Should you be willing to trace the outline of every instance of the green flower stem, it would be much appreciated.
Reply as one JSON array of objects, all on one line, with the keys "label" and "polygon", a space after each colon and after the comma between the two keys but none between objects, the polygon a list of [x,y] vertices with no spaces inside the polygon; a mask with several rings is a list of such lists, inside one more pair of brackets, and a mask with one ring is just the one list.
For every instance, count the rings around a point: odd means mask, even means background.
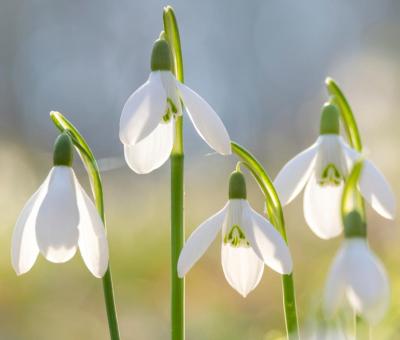
[{"label": "green flower stem", "polygon": [[328,92],[331,96],[331,102],[336,105],[340,111],[341,117],[343,121],[345,129],[351,145],[357,152],[362,152],[362,144],[360,135],[359,131],[354,115],[350,106],[346,98],[336,82],[332,78],[328,77],[325,81],[326,87]]},{"label": "green flower stem", "polygon": [[[59,112],[51,112],[50,116],[54,124],[61,132],[65,132],[69,134],[84,164],[89,176],[92,190],[95,199],[95,203],[100,216],[105,226],[105,216],[102,183],[100,173],[96,160],[90,148],[82,136],[74,126]],[[111,340],[120,340],[115,303],[110,265],[108,268],[102,280],[103,284],[103,290],[107,314],[110,336]]]},{"label": "green flower stem", "polygon": [[[171,163],[171,340],[183,340],[185,337],[185,284],[184,279],[178,277],[177,266],[179,255],[184,244],[184,158],[183,135],[183,121],[182,116],[177,116],[175,124],[175,135],[173,148],[170,159]],[[174,73],[176,77],[180,82],[184,82],[183,64],[180,40],[179,31],[173,8],[169,6],[164,8],[163,17],[165,36],[171,47],[174,63]]]},{"label": "green flower stem", "polygon": [[[284,239],[288,244],[283,213],[278,195],[268,175],[264,169],[254,156],[241,146],[235,142],[231,142],[232,151],[240,158],[242,162],[241,164],[247,167],[255,178],[265,196],[268,215],[272,223]],[[293,277],[293,273],[286,275],[282,275],[283,298],[287,335],[287,339],[299,339],[299,334],[297,313],[296,309],[295,290]]]}]

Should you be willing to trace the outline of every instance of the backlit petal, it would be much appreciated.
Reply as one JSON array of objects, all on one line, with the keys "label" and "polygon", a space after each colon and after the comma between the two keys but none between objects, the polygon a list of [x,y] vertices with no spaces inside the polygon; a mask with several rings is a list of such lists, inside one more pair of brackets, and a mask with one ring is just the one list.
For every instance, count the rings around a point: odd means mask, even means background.
[{"label": "backlit petal", "polygon": [[147,82],[135,91],[127,100],[122,111],[120,122],[120,139],[122,143],[134,145],[151,133],[158,125],[166,113],[167,105],[167,95],[160,78],[160,72],[152,72]]},{"label": "backlit petal", "polygon": [[78,227],[79,233],[79,239],[78,243],[81,255],[87,267],[94,276],[99,278],[103,277],[108,267],[109,254],[105,228],[95,206],[91,200],[75,178],[77,197],[77,202],[80,215],[80,219]]},{"label": "backlit petal", "polygon": [[35,262],[39,253],[39,248],[36,239],[36,218],[41,203],[47,191],[50,175],[49,175],[41,186],[31,197],[25,205],[19,216],[14,229],[12,240],[12,250],[11,254],[12,264],[14,269],[18,275],[24,274],[30,270]]},{"label": "backlit petal", "polygon": [[247,202],[247,209],[244,209],[245,218],[244,227],[246,236],[255,252],[263,261],[267,265],[272,269],[281,274],[291,274],[293,266],[290,251],[282,237],[269,221],[251,208]]},{"label": "backlit petal", "polygon": [[240,294],[245,297],[257,286],[261,279],[264,268],[264,263],[260,260],[251,247],[234,247],[229,244],[222,244],[221,253],[221,257],[222,265],[225,277],[230,285]]},{"label": "backlit petal", "polygon": [[183,277],[201,257],[216,237],[218,233],[221,230],[226,214],[228,203],[221,210],[202,223],[190,236],[186,242],[180,254],[178,262],[178,276]]},{"label": "backlit petal", "polygon": [[390,291],[387,275],[385,270],[379,259],[375,257],[368,247],[365,239],[359,238],[346,240],[348,249],[346,259],[346,272],[347,294],[349,301],[353,308],[369,322],[373,324],[379,322],[383,317],[388,308]]},{"label": "backlit petal", "polygon": [[382,173],[368,160],[364,160],[363,167],[359,183],[360,190],[363,196],[373,208],[376,211],[382,216],[389,219],[395,219],[396,202],[394,194]]},{"label": "backlit petal", "polygon": [[314,165],[318,149],[318,143],[315,143],[291,159],[280,171],[274,181],[274,185],[278,193],[282,205],[286,205],[289,203],[301,192],[310,176],[312,169]]},{"label": "backlit petal", "polygon": [[160,123],[156,129],[148,136],[137,144],[133,145],[124,144],[124,153],[126,162],[132,170],[139,174],[144,174],[149,173],[163,165],[168,159],[172,150],[174,138],[174,121],[172,120],[167,123]]},{"label": "backlit petal", "polygon": [[193,90],[181,83],[176,82],[182,96],[183,101],[189,116],[196,130],[201,137],[209,146],[222,155],[227,155],[231,154],[230,138],[226,129],[220,118],[210,105]]},{"label": "backlit petal", "polygon": [[343,181],[339,186],[328,185],[322,186],[318,184],[314,176],[312,176],[307,184],[304,195],[304,215],[308,225],[317,236],[323,239],[329,239],[338,236],[343,230],[340,211],[341,196],[343,189]]},{"label": "backlit petal", "polygon": [[49,180],[48,189],[39,208],[36,221],[36,233],[37,241],[40,251],[47,260],[56,263],[62,263],[67,261],[72,258],[75,253],[77,248],[79,232],[77,227],[79,222],[79,213],[77,203],[74,176],[72,168],[64,166],[56,166],[51,170]]}]

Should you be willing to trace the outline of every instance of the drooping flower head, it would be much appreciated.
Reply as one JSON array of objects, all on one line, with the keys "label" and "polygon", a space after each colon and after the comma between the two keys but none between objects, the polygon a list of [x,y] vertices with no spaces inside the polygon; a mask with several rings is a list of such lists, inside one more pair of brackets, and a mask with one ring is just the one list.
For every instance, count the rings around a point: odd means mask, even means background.
[{"label": "drooping flower head", "polygon": [[175,117],[182,115],[184,106],[198,134],[209,146],[222,155],[231,154],[230,138],[222,122],[216,113],[208,103],[194,91],[176,79],[172,72],[173,62],[172,54],[168,42],[161,38],[154,43],[151,60],[151,71],[148,81],[135,91],[128,99],[123,108],[120,121],[120,139],[124,146],[125,159],[130,168],[140,174],[148,173],[158,168],[167,161],[171,153],[175,137]]},{"label": "drooping flower head", "polygon": [[231,174],[229,184],[229,199],[224,208],[201,224],[192,234],[187,241],[180,255],[178,263],[178,276],[183,277],[199,259],[204,253],[220,231],[222,232],[221,260],[225,277],[230,285],[244,297],[256,287],[261,279],[265,264],[280,274],[288,274],[292,272],[292,261],[290,252],[284,240],[267,219],[263,217],[251,208],[247,200],[245,179],[241,172],[236,171]]},{"label": "drooping flower head", "polygon": [[[315,234],[321,238],[326,239],[338,236],[343,230],[340,213],[340,202],[345,180],[354,163],[363,156],[350,147],[339,134],[339,112],[336,106],[332,104],[325,104],[322,111],[320,130],[320,136],[314,144],[296,156],[287,163],[278,174],[274,182],[280,198],[283,205],[289,204],[305,187],[304,196],[304,214],[307,224]],[[395,214],[395,197],[383,175],[370,161],[364,159],[364,165],[359,184],[360,190],[363,196],[379,214],[386,218],[393,219]]]},{"label": "drooping flower head", "polygon": [[30,270],[36,261],[39,252],[49,261],[55,263],[65,263],[73,257],[78,247],[85,264],[93,275],[99,278],[103,276],[108,267],[108,246],[104,226],[100,217],[93,203],[79,183],[71,167],[73,162],[73,144],[68,134],[63,133],[56,140],[54,149],[53,166],[49,174],[43,183],[28,201],[19,216],[13,233],[11,255],[13,268],[19,276]]},{"label": "drooping flower head", "polygon": [[329,272],[325,288],[324,301],[324,309],[328,317],[332,317],[346,299],[357,314],[372,324],[379,322],[384,316],[389,304],[390,289],[386,272],[382,264],[369,248],[366,239],[366,227],[364,222],[357,211],[353,211],[347,215],[344,221],[345,227],[345,241],[336,256]]}]

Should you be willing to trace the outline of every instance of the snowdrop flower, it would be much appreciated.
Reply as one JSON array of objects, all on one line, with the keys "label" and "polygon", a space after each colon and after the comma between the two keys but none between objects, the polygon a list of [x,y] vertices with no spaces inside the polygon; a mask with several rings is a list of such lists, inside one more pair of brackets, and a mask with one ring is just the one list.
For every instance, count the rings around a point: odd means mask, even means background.
[{"label": "snowdrop flower", "polygon": [[358,315],[372,324],[379,322],[384,315],[388,307],[390,291],[387,275],[383,266],[379,260],[372,252],[369,248],[366,239],[365,225],[358,212],[352,211],[345,219],[345,234],[346,238],[341,248],[337,254],[331,267],[327,280],[324,297],[324,308],[327,315],[331,318],[346,298]]},{"label": "snowdrop flower", "polygon": [[[315,143],[288,162],[279,173],[275,179],[274,184],[278,192],[282,205],[290,203],[305,187],[304,198],[304,214],[307,224],[316,235],[323,239],[328,239],[338,236],[342,230],[342,226],[340,214],[340,202],[345,180],[353,164],[363,156],[348,146],[339,133],[339,112],[335,105],[327,104],[323,107],[321,119],[320,135]],[[364,165],[359,184],[361,194],[379,214],[388,219],[393,219],[395,214],[395,197],[389,185],[380,171],[369,160],[364,160]]]},{"label": "snowdrop flower", "polygon": [[183,277],[205,252],[220,231],[222,230],[222,241],[221,254],[223,271],[229,284],[244,297],[256,287],[261,279],[265,264],[280,274],[288,274],[292,272],[292,261],[290,252],[284,240],[267,219],[260,215],[251,208],[246,198],[246,186],[244,177],[241,172],[236,171],[231,174],[229,186],[229,200],[224,208],[201,224],[192,234],[187,241],[180,255],[178,262],[178,277]]},{"label": "snowdrop flower", "polygon": [[11,254],[13,267],[18,275],[24,274],[30,270],[36,261],[39,252],[49,261],[55,263],[64,263],[71,259],[79,246],[81,255],[87,267],[94,276],[100,278],[104,275],[108,267],[108,247],[104,225],[94,205],[79,183],[72,168],[73,156],[73,147],[71,139],[67,134],[63,133],[56,140],[54,150],[54,165],[44,182],[28,201],[20,214],[15,226],[12,241],[12,250]]},{"label": "snowdrop flower", "polygon": [[148,81],[135,91],[128,99],[124,106],[120,121],[120,139],[124,146],[124,151],[126,162],[132,170],[140,174],[148,173],[158,168],[166,162],[171,153],[175,136],[174,129],[176,116],[182,115],[182,105],[186,108],[188,115],[200,137],[214,150],[223,155],[231,154],[230,138],[222,122],[216,113],[208,103],[194,91],[177,80],[171,71],[173,65],[173,61],[168,41],[159,38],[154,44],[151,61],[151,72]]}]

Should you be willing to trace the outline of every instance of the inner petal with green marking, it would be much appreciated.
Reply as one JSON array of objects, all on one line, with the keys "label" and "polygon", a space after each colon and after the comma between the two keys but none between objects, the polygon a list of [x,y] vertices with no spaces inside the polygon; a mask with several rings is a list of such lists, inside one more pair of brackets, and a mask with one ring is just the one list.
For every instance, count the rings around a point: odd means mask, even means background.
[{"label": "inner petal with green marking", "polygon": [[236,248],[241,247],[249,247],[250,245],[247,239],[246,238],[245,234],[239,225],[233,225],[229,231],[225,234],[224,241],[223,239],[224,244],[229,244],[234,247]]},{"label": "inner petal with green marking", "polygon": [[318,183],[322,186],[330,185],[335,186],[336,186],[340,185],[343,179],[344,179],[343,176],[336,166],[332,163],[329,163],[323,170],[319,179],[318,178]]}]

